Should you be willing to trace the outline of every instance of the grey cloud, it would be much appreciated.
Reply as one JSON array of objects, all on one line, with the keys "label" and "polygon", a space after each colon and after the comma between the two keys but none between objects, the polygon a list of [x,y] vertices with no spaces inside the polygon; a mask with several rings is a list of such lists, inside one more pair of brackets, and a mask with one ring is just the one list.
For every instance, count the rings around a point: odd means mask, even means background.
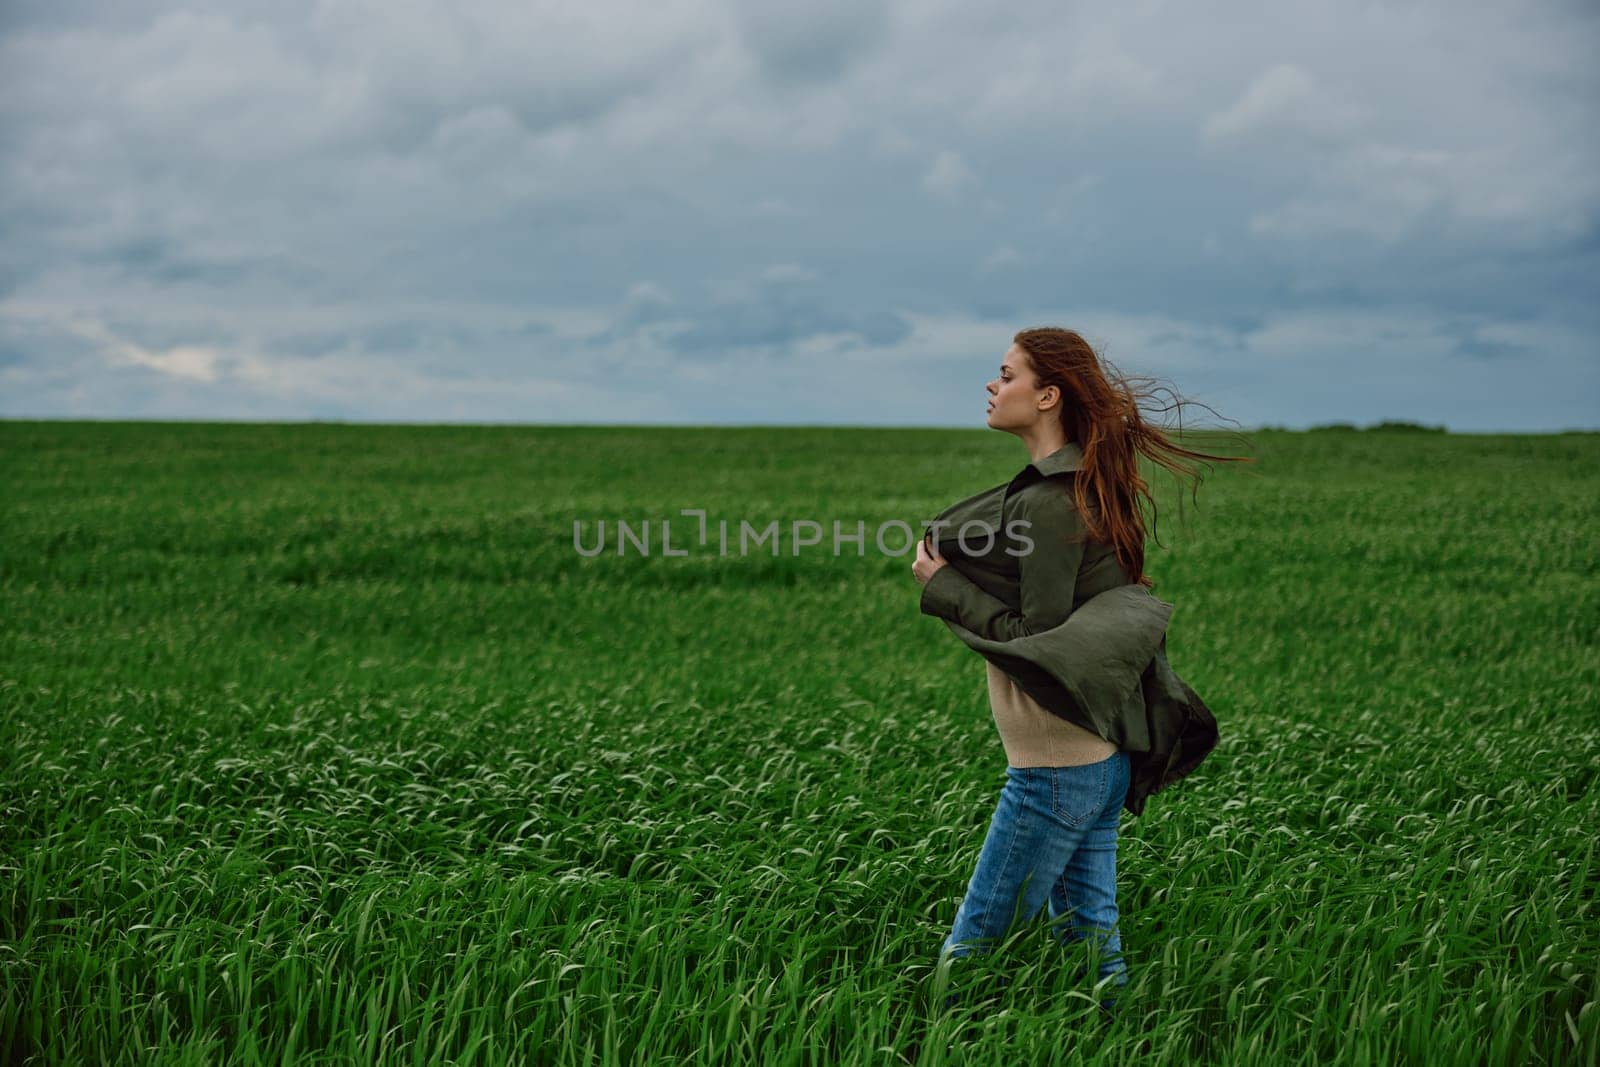
[{"label": "grey cloud", "polygon": [[886,39],[889,24],[887,6],[879,0],[832,0],[828,3],[799,5],[767,2],[733,3],[732,10],[743,40],[761,62],[763,72],[777,83],[820,83],[836,78],[859,58],[872,52]]},{"label": "grey cloud", "polygon": [[1453,353],[1465,359],[1478,360],[1512,360],[1534,354],[1528,344],[1485,335],[1483,324],[1451,320],[1441,324],[1441,333],[1454,341]]},{"label": "grey cloud", "polygon": [[978,319],[998,322],[1003,321],[1008,322],[1016,319],[1020,309],[1017,304],[1013,302],[1000,300],[989,301],[979,300],[972,306],[972,312]]},{"label": "grey cloud", "polygon": [[[1600,270],[1600,150],[1588,134],[1600,93],[1600,22],[1590,6],[1548,7],[1533,21],[1490,3],[1423,2],[1354,19],[1331,1],[1253,12],[1249,27],[1181,10],[1029,3],[1000,12],[949,2],[788,9],[715,0],[586,6],[560,18],[529,4],[234,3],[197,8],[145,0],[13,0],[0,8],[0,317],[16,404],[114,403],[81,378],[97,366],[86,338],[17,332],[18,309],[48,306],[148,350],[149,362],[118,369],[117,381],[145,381],[176,348],[216,347],[218,381],[126,390],[131,415],[189,402],[242,411],[322,402],[352,413],[502,404],[527,379],[521,409],[584,418],[567,352],[630,371],[637,393],[608,392],[592,411],[670,417],[706,395],[695,375],[733,350],[766,353],[765,370],[867,359],[975,346],[985,381],[994,343],[1041,316],[1069,326],[1112,318],[1112,356],[1126,372],[1172,366],[1185,392],[1217,384],[1269,422],[1371,420],[1369,392],[1313,389],[1281,372],[1345,357],[1316,336],[1365,335],[1387,352],[1375,369],[1463,370],[1452,418],[1468,424],[1493,398],[1487,371],[1526,363],[1568,398],[1586,388],[1580,355],[1600,345],[1591,281]],[[971,414],[970,375],[933,376],[925,400],[958,421]],[[412,391],[369,397],[360,377],[393,363]],[[1358,324],[1382,311],[1440,325],[1413,337]],[[819,420],[849,401],[822,387],[800,395]],[[258,374],[255,394],[226,373],[236,365]],[[62,380],[25,376],[54,359]],[[771,409],[798,414],[780,388]]]},{"label": "grey cloud", "polygon": [[[172,7],[171,0],[8,0],[0,9],[0,31],[15,33],[26,31],[57,31],[92,25],[99,28],[124,32],[141,28]],[[261,15],[276,12],[281,16],[286,5],[272,0],[237,0],[230,5],[235,12]]]},{"label": "grey cloud", "polygon": [[548,335],[549,325],[532,322],[508,329],[496,330],[458,321],[438,321],[398,316],[392,319],[356,323],[340,328],[274,332],[266,342],[273,351],[301,356],[320,357],[343,352],[358,352],[397,355],[414,353],[427,354],[444,351],[470,354],[498,339]]},{"label": "grey cloud", "polygon": [[333,330],[291,331],[280,335],[274,339],[273,347],[277,351],[298,356],[318,357],[359,346],[361,334],[356,330],[337,329]]},{"label": "grey cloud", "polygon": [[1241,353],[1247,348],[1241,335],[1251,327],[1242,329],[1223,329],[1218,331],[1192,332],[1162,331],[1151,335],[1147,342],[1153,346],[1171,344],[1191,347],[1200,351],[1215,355]]},{"label": "grey cloud", "polygon": [[729,349],[752,348],[786,352],[793,344],[821,334],[852,334],[871,347],[898,343],[910,334],[910,326],[899,316],[883,309],[858,313],[837,311],[808,300],[773,298],[727,306],[714,307],[697,314],[687,329],[671,334],[665,342],[672,350],[691,356],[722,352]]},{"label": "grey cloud", "polygon": [[144,278],[159,283],[203,282],[215,286],[240,285],[254,281],[304,282],[308,279],[304,265],[289,263],[274,255],[225,255],[208,254],[192,246],[152,231],[111,240],[85,257],[82,261],[103,263],[112,268],[117,276]]},{"label": "grey cloud", "polygon": [[647,340],[691,360],[716,359],[729,349],[756,349],[782,355],[796,344],[821,335],[847,334],[861,344],[878,347],[895,344],[909,336],[911,326],[897,313],[881,309],[852,312],[833,307],[781,272],[774,278],[770,272],[755,285],[744,287],[742,296],[689,307],[670,300],[653,287],[643,290],[639,286],[610,317],[606,327],[581,339],[582,346],[600,351]]},{"label": "grey cloud", "polygon": [[60,328],[43,319],[0,315],[0,392],[0,402],[8,412],[27,412],[30,401],[36,399],[36,390],[41,386],[47,388],[69,387],[73,381],[91,379],[103,366],[97,346],[90,341]]},{"label": "grey cloud", "polygon": [[507,110],[528,133],[593,121],[630,96],[641,94],[682,69],[694,52],[708,45],[708,25],[696,21],[694,8],[672,2],[645,8],[613,2],[571,8],[557,21],[543,7],[517,4],[483,5],[453,11],[447,20],[425,9],[394,10],[391,6],[366,3],[319,9],[314,25],[329,67],[353,63],[369,79],[370,110],[345,132],[356,140],[368,135],[392,152],[419,150],[446,119],[487,105]]}]

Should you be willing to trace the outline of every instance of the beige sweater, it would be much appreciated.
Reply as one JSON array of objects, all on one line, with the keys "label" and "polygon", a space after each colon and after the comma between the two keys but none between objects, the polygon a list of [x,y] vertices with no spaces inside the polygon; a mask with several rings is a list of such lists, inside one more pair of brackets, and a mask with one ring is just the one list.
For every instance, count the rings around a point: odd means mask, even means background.
[{"label": "beige sweater", "polygon": [[1111,756],[1118,750],[1116,745],[1081,727],[1049,712],[1030,697],[1005,672],[986,660],[991,707],[1009,764],[1014,767],[1054,767],[1079,765],[1098,762]]}]

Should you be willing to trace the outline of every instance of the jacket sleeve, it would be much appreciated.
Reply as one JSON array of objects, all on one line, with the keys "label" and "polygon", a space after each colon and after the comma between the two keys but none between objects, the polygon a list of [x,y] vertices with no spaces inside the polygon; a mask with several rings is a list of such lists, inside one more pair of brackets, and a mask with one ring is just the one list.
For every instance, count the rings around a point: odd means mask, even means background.
[{"label": "jacket sleeve", "polygon": [[1020,611],[1011,610],[1005,602],[986,592],[951,565],[940,567],[922,588],[920,612],[955,622],[989,640],[1004,641],[1050,629],[1062,623],[1071,614],[1077,574],[1084,554],[1083,523],[1062,485],[1052,479],[1037,492],[1017,496],[1016,510],[1006,523],[1032,541],[1032,548],[1017,557],[1020,575]]}]

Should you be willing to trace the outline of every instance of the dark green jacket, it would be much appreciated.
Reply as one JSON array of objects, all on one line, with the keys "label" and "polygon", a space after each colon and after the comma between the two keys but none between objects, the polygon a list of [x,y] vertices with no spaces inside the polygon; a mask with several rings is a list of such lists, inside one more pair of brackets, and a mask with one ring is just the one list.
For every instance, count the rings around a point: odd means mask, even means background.
[{"label": "dark green jacket", "polygon": [[1108,542],[1083,543],[1086,527],[1070,496],[1072,480],[1083,459],[1080,447],[1071,442],[1050,455],[1030,463],[1010,481],[953,504],[930,521],[930,535],[947,561],[922,588],[920,611],[940,618],[966,644],[1002,669],[1045,709],[1116,744],[1130,755],[1133,776],[1123,806],[1134,816],[1142,813],[1147,797],[1190,773],[1215,746],[1218,736],[1215,718],[1200,698],[1168,665],[1164,634],[1174,608],[1129,579]]}]

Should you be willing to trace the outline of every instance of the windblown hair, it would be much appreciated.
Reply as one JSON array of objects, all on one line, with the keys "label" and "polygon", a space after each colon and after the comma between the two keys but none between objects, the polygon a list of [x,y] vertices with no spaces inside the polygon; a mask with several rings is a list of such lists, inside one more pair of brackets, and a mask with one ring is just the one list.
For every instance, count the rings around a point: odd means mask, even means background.
[{"label": "windblown hair", "polygon": [[1149,587],[1155,583],[1144,571],[1146,530],[1139,497],[1148,501],[1153,536],[1157,511],[1154,498],[1139,468],[1141,454],[1170,471],[1180,479],[1193,479],[1191,494],[1203,479],[1195,466],[1180,459],[1254,463],[1250,457],[1219,455],[1183,448],[1142,414],[1139,401],[1154,398],[1164,391],[1176,401],[1155,409],[1165,413],[1188,404],[1172,389],[1163,390],[1158,379],[1143,376],[1127,377],[1108,362],[1077,332],[1052,326],[1019,331],[1013,339],[1028,356],[1039,389],[1054,385],[1063,393],[1058,410],[1066,440],[1077,443],[1083,452],[1082,468],[1071,489],[1075,504],[1086,525],[1088,540],[1112,543],[1124,571],[1139,584]]}]

